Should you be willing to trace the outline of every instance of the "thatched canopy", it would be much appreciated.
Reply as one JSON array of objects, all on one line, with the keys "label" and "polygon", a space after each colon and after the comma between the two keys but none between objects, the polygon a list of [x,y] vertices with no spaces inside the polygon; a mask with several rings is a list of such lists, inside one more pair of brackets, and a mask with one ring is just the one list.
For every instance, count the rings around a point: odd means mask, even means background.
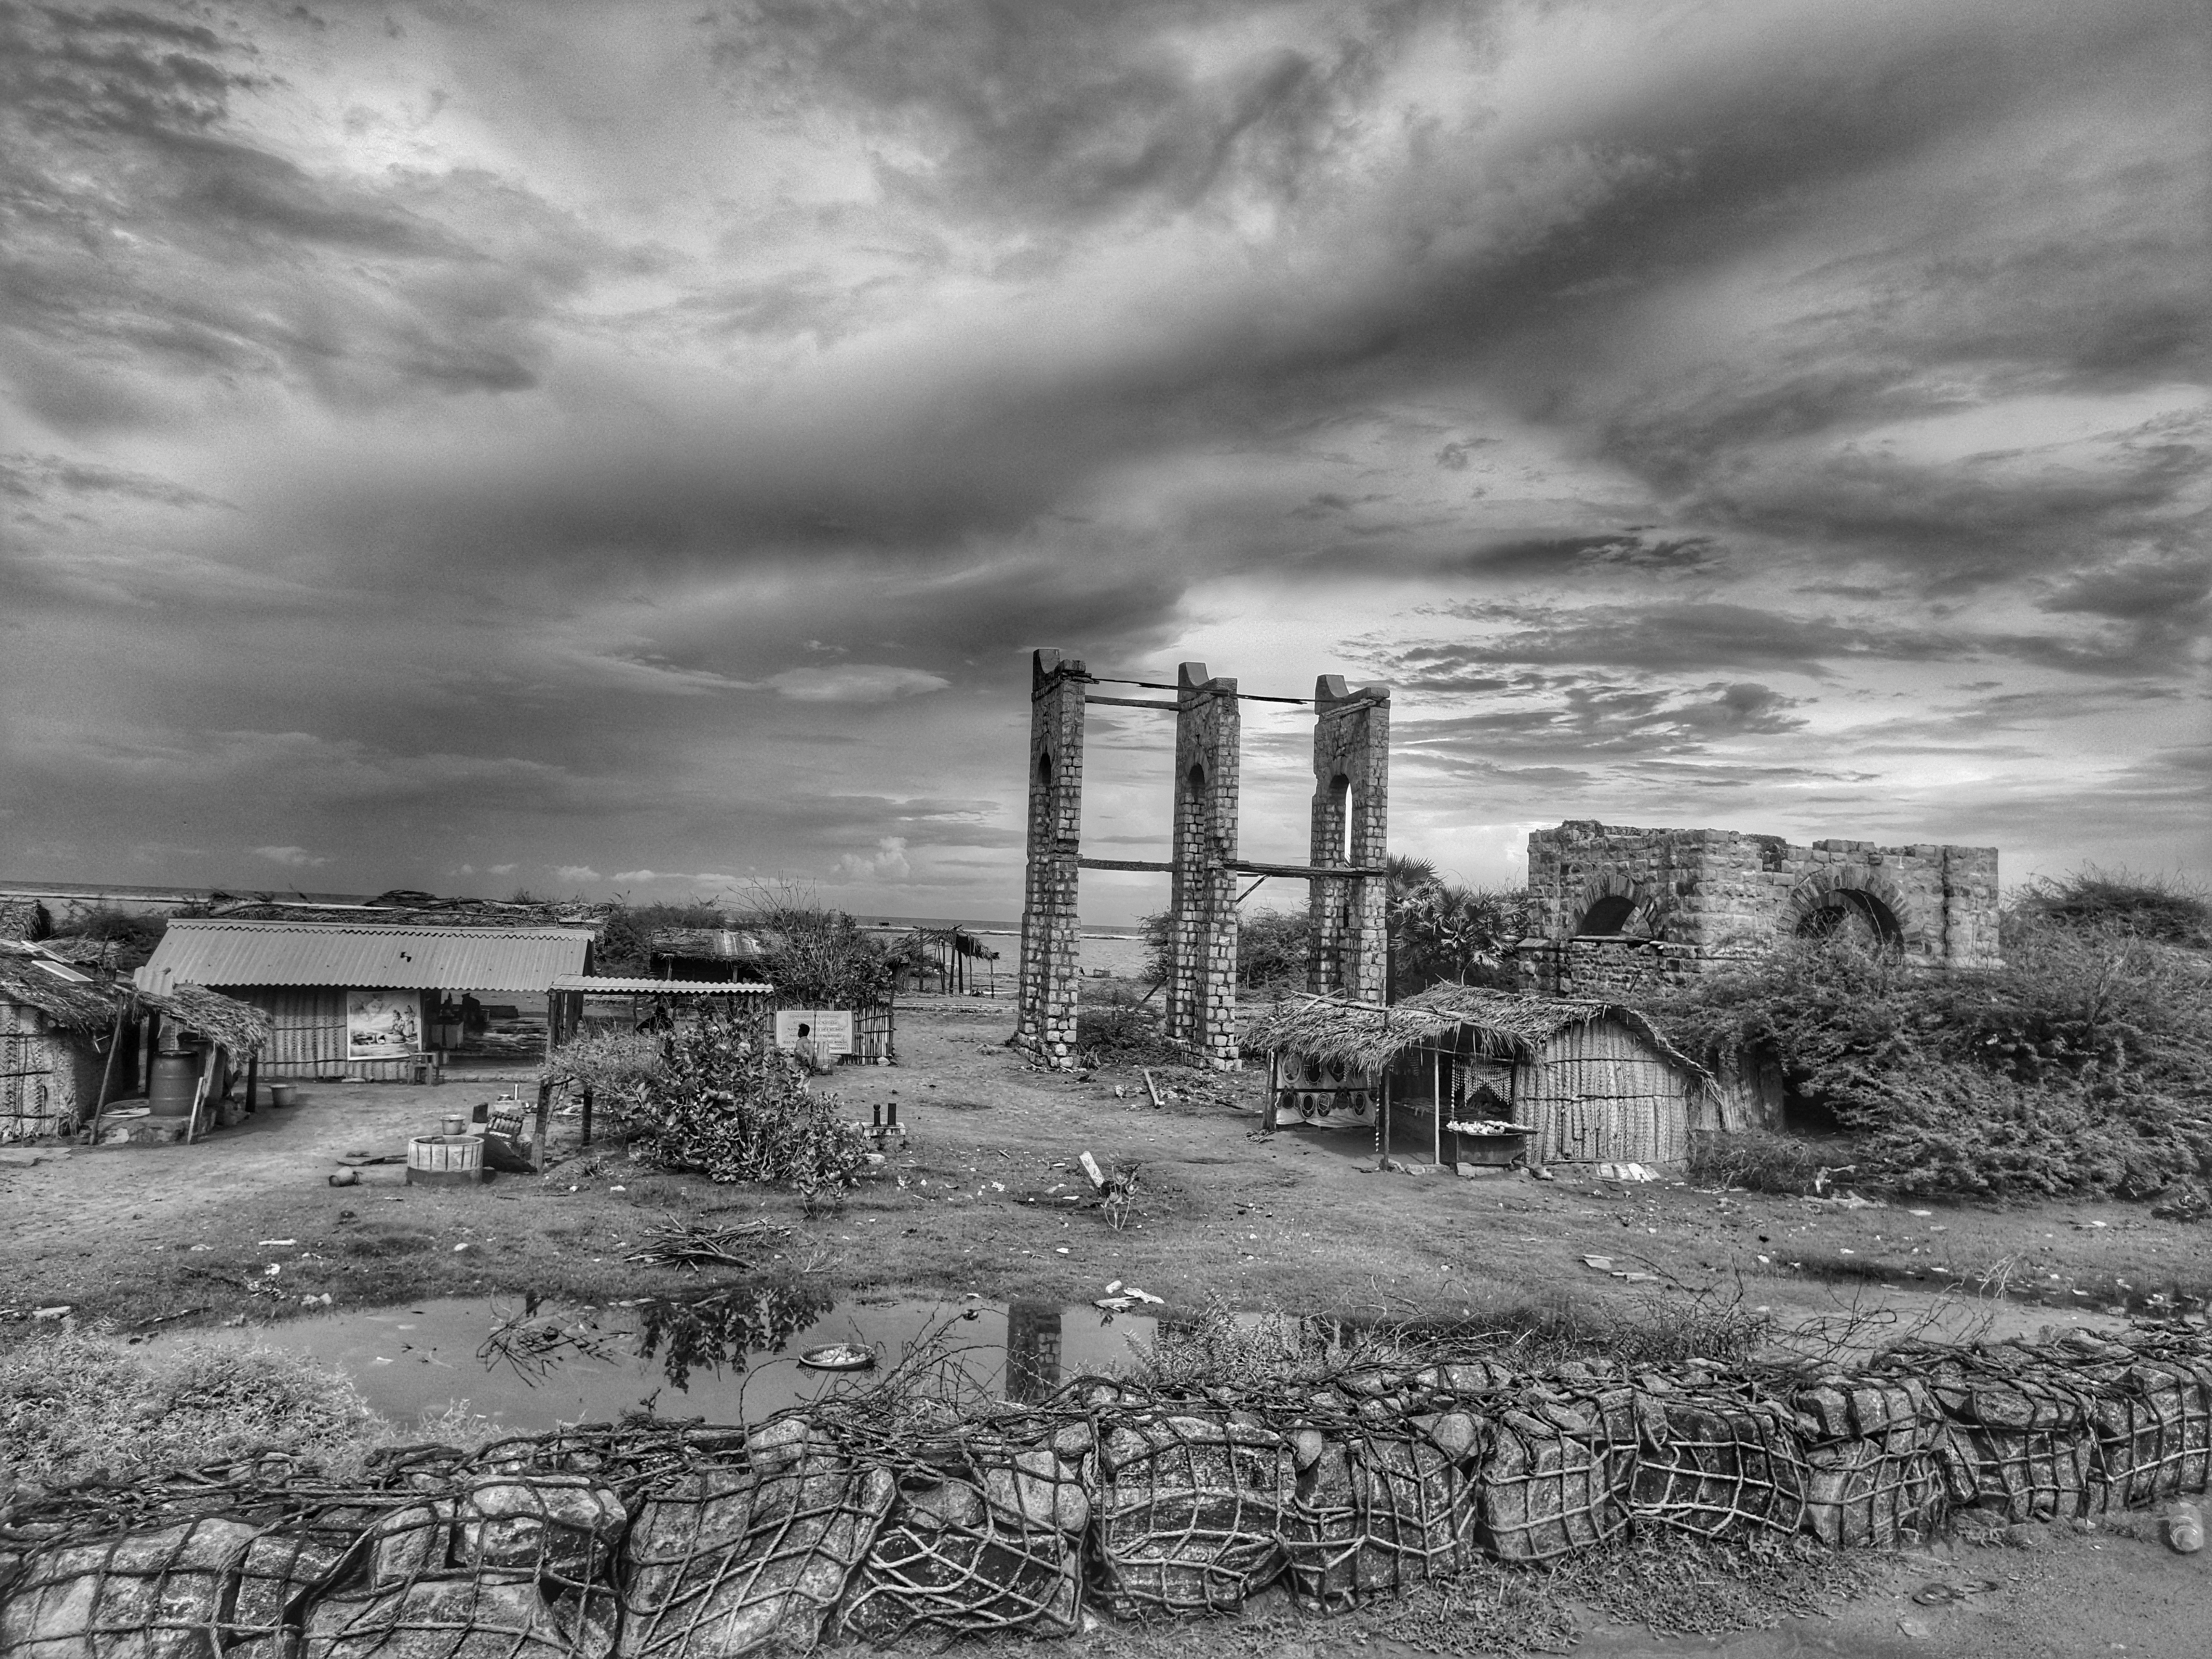
[{"label": "thatched canopy", "polygon": [[106,976],[96,977],[61,960],[43,947],[0,943],[0,998],[38,1009],[56,1027],[85,1035],[104,1033],[112,1027],[119,1015],[136,1010],[158,1012],[166,1020],[243,1056],[256,1053],[269,1042],[272,1029],[268,1016],[256,1007],[198,986],[183,985],[157,994]]},{"label": "thatched canopy", "polygon": [[1409,1049],[1425,1046],[1466,1047],[1484,1058],[1534,1060],[1546,1042],[1565,1029],[1603,1020],[1619,1021],[1671,1063],[1701,1081],[1710,1080],[1705,1069],[1671,1044],[1641,1012],[1623,1004],[1517,994],[1480,988],[1443,984],[1389,1007],[1304,994],[1279,1002],[1247,1026],[1242,1039],[1244,1048],[1266,1051],[1286,1050],[1365,1069],[1380,1068]]},{"label": "thatched canopy", "polygon": [[240,1058],[255,1054],[270,1041],[273,1028],[267,1014],[257,1007],[201,987],[180,984],[166,993],[136,992],[139,1006],[160,1012],[164,1018],[225,1048]]}]

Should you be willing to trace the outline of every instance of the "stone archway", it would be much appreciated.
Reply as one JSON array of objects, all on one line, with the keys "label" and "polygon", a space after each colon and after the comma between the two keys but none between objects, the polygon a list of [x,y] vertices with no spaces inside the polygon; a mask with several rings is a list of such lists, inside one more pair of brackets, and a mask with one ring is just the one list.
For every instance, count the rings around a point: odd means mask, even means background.
[{"label": "stone archway", "polygon": [[1607,872],[1592,877],[1584,884],[1578,904],[1570,910],[1569,938],[1620,936],[1626,934],[1654,939],[1662,937],[1661,921],[1643,885],[1620,872]]},{"label": "stone archway", "polygon": [[1845,866],[1809,875],[1795,888],[1783,921],[1783,931],[1792,937],[1812,938],[1855,934],[1880,947],[1916,955],[1925,954],[1924,930],[1917,915],[1893,884],[1875,872]]}]

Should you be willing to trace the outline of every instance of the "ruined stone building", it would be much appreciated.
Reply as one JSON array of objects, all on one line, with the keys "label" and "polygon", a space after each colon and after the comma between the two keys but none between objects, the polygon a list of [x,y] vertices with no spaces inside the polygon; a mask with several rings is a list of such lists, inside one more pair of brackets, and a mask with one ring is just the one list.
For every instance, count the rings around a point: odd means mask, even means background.
[{"label": "ruined stone building", "polygon": [[1933,970],[1998,966],[1998,856],[1996,848],[1926,844],[1881,848],[1868,842],[1826,840],[1796,847],[1778,836],[1725,830],[1626,828],[1580,819],[1530,834],[1528,887],[1535,904],[1535,927],[1518,949],[1524,972],[1534,988],[1565,995],[1619,997],[1722,963],[1754,957],[1779,938],[1852,931]]}]

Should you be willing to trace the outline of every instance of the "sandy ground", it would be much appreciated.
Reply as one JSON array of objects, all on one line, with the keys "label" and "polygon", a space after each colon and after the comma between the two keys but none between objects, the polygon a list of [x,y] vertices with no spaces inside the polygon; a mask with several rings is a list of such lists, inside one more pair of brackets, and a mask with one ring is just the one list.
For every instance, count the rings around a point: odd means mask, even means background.
[{"label": "sandy ground", "polygon": [[[1932,1318],[1951,1335],[2100,1322],[2110,1296],[2212,1278],[2204,1229],[2153,1221],[2136,1206],[2058,1203],[2003,1211],[1952,1205],[1846,1210],[1681,1185],[1376,1173],[1371,1143],[1336,1133],[1259,1133],[1259,1079],[1168,1075],[1179,1097],[1154,1109],[1134,1069],[1107,1068],[1083,1079],[1036,1072],[1003,1046],[1012,1013],[1006,1002],[938,1000],[901,1008],[900,1066],[843,1069],[823,1080],[862,1121],[895,1098],[908,1135],[892,1141],[887,1168],[837,1211],[808,1220],[788,1197],[655,1174],[603,1146],[579,1156],[574,1119],[559,1121],[551,1170],[466,1189],[405,1188],[397,1166],[371,1167],[358,1188],[326,1184],[341,1153],[393,1152],[498,1086],[308,1085],[302,1103],[188,1146],[82,1149],[33,1164],[0,1164],[0,1312],[63,1305],[125,1327],[282,1319],[313,1303],[368,1307],[422,1296],[532,1291],[590,1300],[698,1287],[698,1279],[630,1267],[623,1257],[644,1230],[673,1215],[774,1216],[801,1229],[790,1260],[836,1290],[944,1291],[1087,1302],[1118,1279],[1189,1311],[1216,1299],[1239,1307],[1387,1316],[1475,1314],[1531,1304],[1670,1317],[1693,1305],[1765,1308],[1784,1325],[1822,1319],[1865,1338]],[[1592,1633],[1590,1653],[2103,1654],[2212,1656],[2205,1556],[2183,1559],[2146,1540],[2065,1534],[2024,1552],[1979,1549],[1957,1572],[2003,1577],[2003,1588],[1941,1609],[1872,1597],[1843,1620],[1714,1645]],[[1075,1157],[1140,1168],[1137,1224],[1117,1232],[1084,1202]],[[1950,1282],[2006,1279],[2092,1289],[2062,1311],[1932,1288]],[[1583,1262],[1591,1254],[1661,1280],[1633,1285]],[[1896,1285],[1838,1275],[1929,1273]]]}]

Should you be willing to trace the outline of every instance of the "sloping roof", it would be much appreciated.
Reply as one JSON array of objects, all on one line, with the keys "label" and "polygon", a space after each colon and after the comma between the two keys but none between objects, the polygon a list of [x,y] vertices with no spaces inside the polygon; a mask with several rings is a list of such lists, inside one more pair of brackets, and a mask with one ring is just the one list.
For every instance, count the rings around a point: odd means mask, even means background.
[{"label": "sloping roof", "polygon": [[739,929],[670,927],[656,930],[649,937],[648,951],[652,956],[707,960],[758,962],[768,954],[757,933]]},{"label": "sloping roof", "polygon": [[241,1058],[258,1052],[270,1039],[273,1027],[268,1016],[258,1008],[197,985],[180,984],[161,994],[143,990],[136,993],[139,1006],[159,1012],[164,1018],[220,1044]]},{"label": "sloping roof", "polygon": [[25,940],[35,939],[46,931],[50,921],[45,908],[37,897],[24,896],[0,896],[0,939]]},{"label": "sloping roof", "polygon": [[564,974],[552,981],[550,990],[613,995],[672,995],[682,997],[748,996],[771,996],[775,988],[766,982],[676,981],[635,977],[600,977]]},{"label": "sloping roof", "polygon": [[544,992],[557,975],[582,971],[593,935],[588,930],[556,927],[404,927],[374,924],[173,918],[148,966],[173,973],[177,982],[202,986],[305,986]]},{"label": "sloping roof", "polygon": [[1276,1004],[1246,1027],[1243,1046],[1259,1049],[1285,1049],[1365,1067],[1380,1066],[1408,1049],[1468,1029],[1476,1052],[1493,1057],[1534,1060],[1549,1039],[1571,1027],[1607,1020],[1625,1024],[1656,1053],[1700,1081],[1710,1079],[1705,1068],[1670,1043],[1639,1011],[1623,1004],[1523,995],[1480,988],[1440,985],[1389,1007],[1310,995],[1294,996]]},{"label": "sloping roof", "polygon": [[57,1026],[80,1033],[103,1030],[113,1023],[118,1001],[115,993],[105,984],[31,947],[0,945],[0,998],[36,1009]]}]

